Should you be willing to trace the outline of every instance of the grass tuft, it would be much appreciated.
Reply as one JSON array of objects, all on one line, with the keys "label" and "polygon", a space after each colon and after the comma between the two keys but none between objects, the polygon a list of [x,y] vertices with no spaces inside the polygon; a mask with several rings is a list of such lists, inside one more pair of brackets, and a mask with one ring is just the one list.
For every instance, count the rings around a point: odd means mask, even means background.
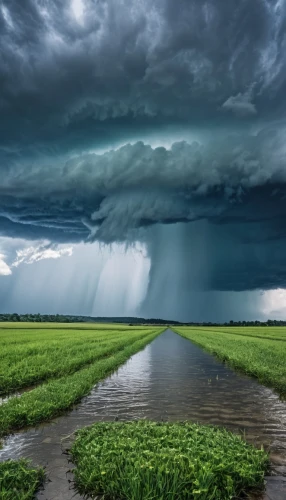
[{"label": "grass tuft", "polygon": [[32,500],[36,492],[42,484],[44,480],[44,468],[33,468],[27,460],[22,459],[17,461],[13,460],[10,460],[0,463],[0,500]]},{"label": "grass tuft", "polygon": [[149,500],[199,500],[229,500],[245,491],[262,486],[264,475],[268,465],[268,456],[263,450],[259,450],[243,441],[240,437],[218,427],[204,426],[188,423],[160,423],[145,421],[130,422],[98,423],[79,431],[71,451],[76,468],[74,472],[77,487],[79,492],[93,497],[102,493],[104,499]]}]

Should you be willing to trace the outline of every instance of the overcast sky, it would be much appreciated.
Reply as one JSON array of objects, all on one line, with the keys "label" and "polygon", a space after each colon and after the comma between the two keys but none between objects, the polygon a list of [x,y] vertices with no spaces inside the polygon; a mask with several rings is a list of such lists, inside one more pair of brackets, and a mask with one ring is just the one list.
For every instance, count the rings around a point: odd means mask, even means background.
[{"label": "overcast sky", "polygon": [[1,0],[0,8],[0,308],[2,312],[33,312],[118,315],[133,314],[187,320],[210,320],[286,318],[286,119],[286,1],[279,0],[98,0]]}]

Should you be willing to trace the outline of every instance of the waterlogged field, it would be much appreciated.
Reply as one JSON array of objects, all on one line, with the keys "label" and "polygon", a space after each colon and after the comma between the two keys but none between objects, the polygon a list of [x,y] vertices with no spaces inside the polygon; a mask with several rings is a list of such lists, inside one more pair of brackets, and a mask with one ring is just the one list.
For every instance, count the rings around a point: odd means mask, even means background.
[{"label": "waterlogged field", "polygon": [[178,500],[190,499],[207,500],[229,500],[248,490],[261,487],[268,462],[266,453],[247,444],[239,437],[223,429],[187,423],[177,424],[141,421],[122,423],[99,423],[79,431],[72,449],[73,462],[76,464],[75,475],[76,484],[79,491],[92,497],[103,493],[104,498],[113,499],[123,498],[131,500]]},{"label": "waterlogged field", "polygon": [[155,338],[164,329],[156,327],[129,327],[125,325],[60,324],[54,325],[17,324],[0,324],[0,393],[2,400],[0,407],[0,437],[15,430],[47,420],[70,408],[89,392],[94,385],[101,379],[105,377],[131,356]]},{"label": "waterlogged field", "polygon": [[188,339],[203,347],[211,353],[216,355],[220,360],[225,361],[235,368],[242,371],[248,375],[256,377],[260,382],[273,388],[283,397],[286,397],[286,327],[190,327],[176,327],[172,329],[187,339]]},{"label": "waterlogged field", "polygon": [[[173,500],[177,499],[210,500],[229,500],[253,489],[263,488],[263,478],[268,466],[268,457],[265,452],[246,443],[241,437],[221,428],[185,423],[163,423],[144,421],[100,423],[79,431],[71,451],[73,460],[76,466],[75,473],[76,484],[79,491],[92,497],[100,492],[110,500],[119,498],[133,500]],[[2,324],[0,326],[0,437],[6,436],[14,431],[46,421],[71,408],[90,392],[95,384],[107,376],[162,332],[165,327],[129,327],[125,325],[71,324]],[[264,383],[274,387],[285,395],[286,375],[286,328],[220,328],[197,328],[175,327],[175,331],[247,373],[256,376]],[[0,500],[31,500],[44,478],[44,471],[21,459],[0,462]],[[51,449],[61,464],[60,434],[57,449],[57,437]],[[46,449],[32,463],[43,464],[42,458],[46,458]],[[44,447],[40,431],[38,445]],[[81,419],[70,433],[83,424]],[[158,352],[162,358],[164,349],[164,344]],[[52,470],[54,466],[53,458],[50,457]],[[11,458],[10,450],[5,459]],[[177,335],[171,334],[183,343]]]}]

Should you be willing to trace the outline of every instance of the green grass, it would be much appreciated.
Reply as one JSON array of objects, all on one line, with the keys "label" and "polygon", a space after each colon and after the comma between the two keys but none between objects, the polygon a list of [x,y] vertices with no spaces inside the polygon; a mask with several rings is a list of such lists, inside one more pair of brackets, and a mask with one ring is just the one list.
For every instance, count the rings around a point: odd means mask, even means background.
[{"label": "green grass", "polygon": [[286,397],[286,328],[269,327],[264,329],[259,327],[243,328],[231,328],[221,327],[206,329],[208,328],[190,327],[176,327],[172,329],[187,339],[188,339],[203,347],[211,353],[216,355],[220,360],[225,361],[233,367],[251,376],[255,377],[262,383],[276,390],[282,397]]},{"label": "green grass", "polygon": [[[126,361],[131,355],[137,352],[165,329],[159,328],[140,328],[134,332],[134,329],[126,330],[120,329],[115,342],[108,329],[104,333],[105,342],[104,353],[101,348],[96,351],[98,355],[96,360],[75,372],[58,378],[54,378],[23,394],[19,397],[12,397],[6,402],[0,406],[0,437],[24,427],[34,425],[52,418],[71,408],[75,403],[79,402],[84,395],[88,394],[94,385],[100,380],[104,378]],[[65,340],[62,340],[62,363],[65,364]],[[84,337],[88,351],[92,338]],[[30,364],[34,363],[31,357]],[[86,335],[82,331],[80,335]],[[54,356],[53,350],[50,355]],[[97,335],[96,330],[93,335]],[[10,350],[13,351],[13,345]]]},{"label": "green grass", "polygon": [[202,331],[210,331],[217,332],[228,333],[250,337],[260,338],[272,340],[277,340],[286,341],[286,327],[225,327],[222,326],[218,327],[196,327],[197,330]]},{"label": "green grass", "polygon": [[41,468],[35,468],[31,466],[27,460],[22,459],[18,461],[11,460],[0,463],[0,500],[32,500],[36,492],[43,482],[44,478],[44,470]]},{"label": "green grass", "polygon": [[263,478],[268,465],[268,458],[266,453],[247,444],[240,437],[220,428],[186,423],[180,424],[141,421],[135,422],[98,423],[79,431],[71,451],[76,468],[74,472],[77,490],[92,497],[102,493],[105,499],[116,500],[120,499],[133,500],[229,500],[238,495],[253,488],[257,489],[263,486]]},{"label": "green grass", "polygon": [[27,329],[22,327],[15,329],[16,324],[0,328],[0,396],[31,386],[52,378],[68,375],[97,360],[117,350],[124,343],[135,340],[141,335],[154,331],[154,328],[130,328],[125,325],[116,327],[108,325],[90,325],[84,328],[74,325],[70,327],[55,325],[53,329],[49,324],[42,328],[31,326]]}]

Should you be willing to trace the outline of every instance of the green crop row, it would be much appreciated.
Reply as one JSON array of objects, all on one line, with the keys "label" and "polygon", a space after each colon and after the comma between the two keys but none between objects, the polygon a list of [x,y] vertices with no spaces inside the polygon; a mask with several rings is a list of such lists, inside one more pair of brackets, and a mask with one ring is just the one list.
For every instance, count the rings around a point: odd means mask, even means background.
[{"label": "green crop row", "polygon": [[216,332],[233,334],[245,336],[250,337],[260,338],[272,340],[277,340],[286,341],[286,327],[222,327],[215,327],[211,326],[209,327],[196,327],[196,331],[211,331]]},{"label": "green crop row", "polygon": [[149,329],[112,330],[97,328],[98,329],[76,331],[59,329],[44,331],[39,329],[26,332],[21,329],[12,335],[10,331],[0,329],[0,395],[5,395],[17,390],[34,385],[45,380],[70,374],[80,369],[84,366],[112,353],[128,342],[131,342],[139,336],[153,330]]},{"label": "green crop row", "polygon": [[286,397],[286,343],[279,340],[263,338],[259,336],[255,337],[255,331],[252,327],[252,335],[231,333],[231,328],[226,332],[219,329],[213,330],[202,329],[194,327],[175,327],[174,329],[177,333],[203,347],[211,353],[216,355],[220,360],[225,361],[233,367],[251,376],[255,377],[262,383],[273,388],[282,396]]}]

